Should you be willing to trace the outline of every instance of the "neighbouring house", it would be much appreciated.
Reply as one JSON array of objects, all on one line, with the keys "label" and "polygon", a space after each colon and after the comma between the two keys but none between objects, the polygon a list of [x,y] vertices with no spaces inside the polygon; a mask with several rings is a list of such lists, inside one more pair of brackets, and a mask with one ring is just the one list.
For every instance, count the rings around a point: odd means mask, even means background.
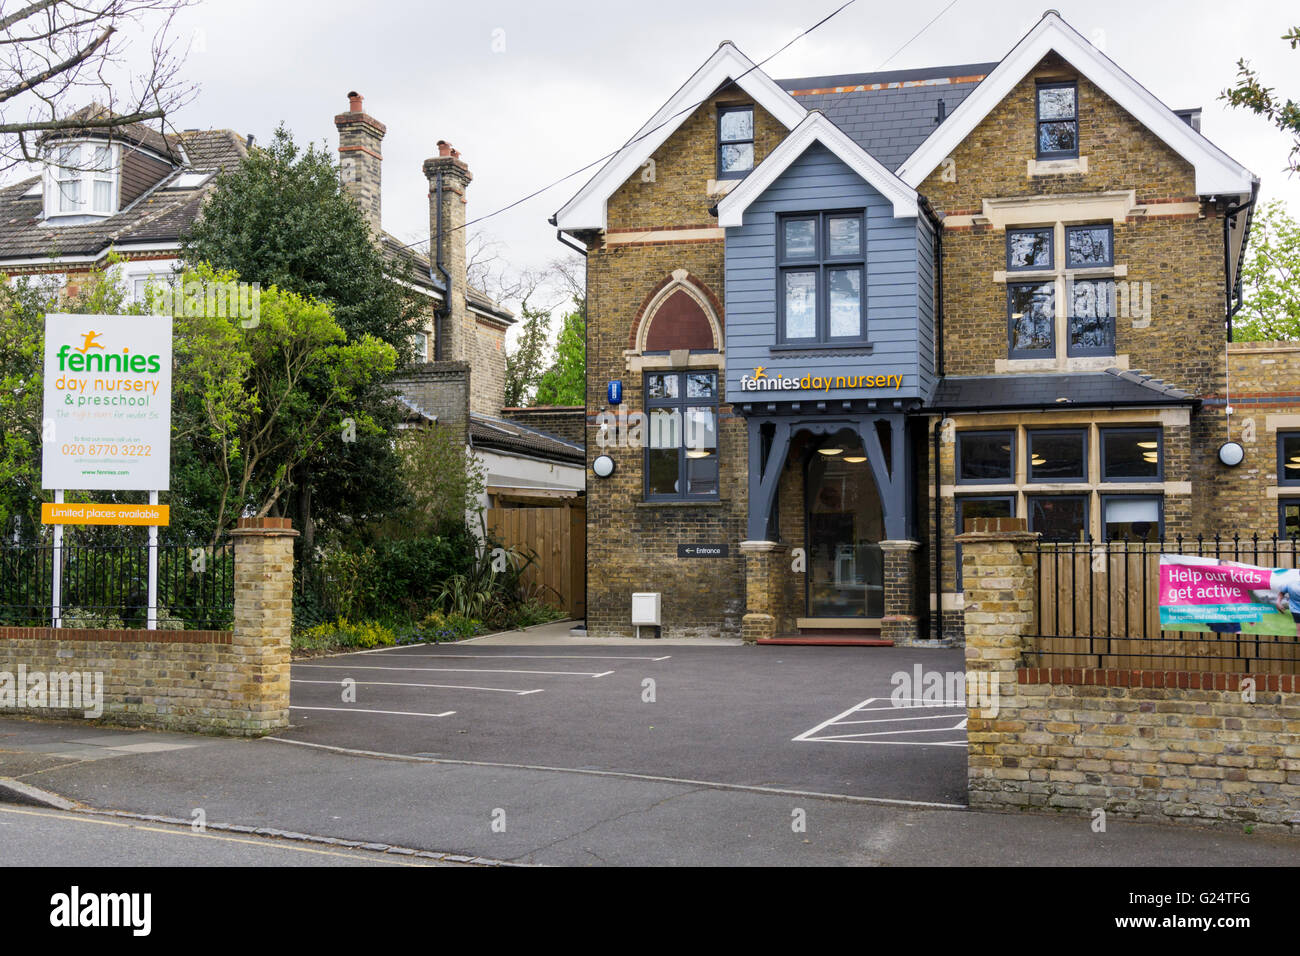
[{"label": "neighbouring house", "polygon": [[633,635],[632,593],[659,593],[662,635],[725,634],[760,641],[961,641],[963,619],[957,535],[971,517],[1021,517],[1047,541],[1150,542],[1183,533],[1300,533],[1300,360],[1294,346],[1229,343],[1258,179],[1200,132],[1200,110],[1172,110],[1051,10],[996,63],[776,80],[725,42],[551,220],[586,249],[589,287],[587,393],[588,467],[599,461],[588,494],[588,626],[593,635]]}]

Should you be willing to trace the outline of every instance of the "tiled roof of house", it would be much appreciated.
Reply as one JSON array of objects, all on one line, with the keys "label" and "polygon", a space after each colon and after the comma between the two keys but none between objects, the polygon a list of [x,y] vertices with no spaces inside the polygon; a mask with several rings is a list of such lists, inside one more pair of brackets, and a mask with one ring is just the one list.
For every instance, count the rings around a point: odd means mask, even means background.
[{"label": "tiled roof of house", "polygon": [[524,455],[575,464],[585,464],[585,448],[521,423],[471,412],[469,433],[472,444],[477,447]]},{"label": "tiled roof of house", "polygon": [[809,110],[819,110],[888,169],[896,169],[937,127],[939,120],[939,102],[943,101],[944,115],[949,115],[997,64],[979,63],[944,67],[776,80],[777,84],[795,96],[799,103]]},{"label": "tiled roof of house", "polygon": [[945,376],[938,385],[931,408],[944,410],[988,411],[1027,408],[1094,407],[1141,407],[1196,404],[1198,399],[1186,391],[1138,371],[1111,368],[1104,371],[1055,374],[1013,374],[978,376]]}]

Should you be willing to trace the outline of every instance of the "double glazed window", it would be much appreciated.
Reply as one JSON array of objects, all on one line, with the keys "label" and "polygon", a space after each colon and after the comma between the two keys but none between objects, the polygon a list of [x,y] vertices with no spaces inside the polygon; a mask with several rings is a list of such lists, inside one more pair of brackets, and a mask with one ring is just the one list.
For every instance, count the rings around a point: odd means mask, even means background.
[{"label": "double glazed window", "polygon": [[956,449],[958,483],[1010,483],[1015,481],[1015,433],[1011,431],[974,431],[958,433]]},{"label": "double glazed window", "polygon": [[645,464],[645,492],[647,500],[671,500],[714,499],[718,497],[717,407],[718,403],[717,373],[713,371],[653,372],[645,376],[645,387],[648,431]]},{"label": "double glazed window", "polygon": [[113,146],[87,143],[55,147],[49,172],[53,182],[53,202],[47,202],[47,215],[89,213],[109,215],[116,212],[116,171],[113,165]]},{"label": "double glazed window", "polygon": [[[1022,494],[1029,530],[1039,532],[1046,542],[1078,541],[1099,535],[1103,541],[1158,541],[1163,536],[1163,496],[1157,487],[1151,491],[1123,486],[1163,481],[1163,432],[1158,425],[1100,427],[1096,429],[1097,455],[1090,454],[1090,428],[1082,427],[1025,429],[1022,461],[1015,430],[959,431],[956,436],[956,482],[959,486],[998,485],[1015,487],[989,488],[987,493],[968,487],[955,498],[958,534],[969,517],[1014,516],[1017,496]],[[1281,506],[1279,518],[1282,527],[1300,533],[1300,498]],[[1300,466],[1300,432],[1294,434],[1294,446],[1287,446]],[[1080,486],[1055,489],[1051,485]],[[1300,467],[1295,482],[1300,485]]]},{"label": "double glazed window", "polygon": [[806,344],[861,341],[865,336],[864,308],[865,294],[865,224],[862,210],[848,212],[816,213],[783,216],[778,221],[778,301],[780,316],[780,342],[784,344]]},{"label": "double glazed window", "polygon": [[717,166],[718,178],[741,178],[752,170],[754,165],[754,127],[752,106],[720,107],[718,115],[718,135]]},{"label": "double glazed window", "polygon": [[1278,454],[1277,469],[1277,480],[1280,485],[1300,485],[1300,431],[1293,432],[1279,432],[1277,439]]},{"label": "double glazed window", "polygon": [[[1064,240],[1064,264],[1059,263],[1056,247],[1056,226],[1007,229],[1006,269],[1007,273],[1008,355],[1012,358],[1042,358],[1056,355],[1058,296],[1063,294],[1067,356],[1114,355],[1116,300],[1114,281],[1110,278],[1079,278],[1071,270],[1106,269],[1113,266],[1113,230],[1111,225],[1069,225],[1062,228]],[[1032,281],[1017,281],[1012,277],[1019,273],[1052,273],[1035,277]]]},{"label": "double glazed window", "polygon": [[1071,82],[1039,84],[1037,88],[1037,158],[1044,160],[1074,158],[1079,156],[1077,97],[1077,84]]}]

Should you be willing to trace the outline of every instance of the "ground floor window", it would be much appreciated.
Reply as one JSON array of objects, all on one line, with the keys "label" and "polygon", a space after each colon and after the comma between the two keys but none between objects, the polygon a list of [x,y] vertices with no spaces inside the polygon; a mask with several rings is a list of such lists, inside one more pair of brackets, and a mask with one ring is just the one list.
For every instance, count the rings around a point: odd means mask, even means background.
[{"label": "ground floor window", "polygon": [[[999,495],[997,496],[964,496],[956,498],[956,534],[964,533],[967,520],[978,518],[1015,517],[1015,495]],[[961,545],[958,543],[956,558],[957,587],[961,587],[962,580],[961,571]]]},{"label": "ground floor window", "polygon": [[1101,499],[1103,537],[1105,541],[1153,542],[1163,539],[1163,498],[1159,496],[1135,496],[1103,495]]},{"label": "ground floor window", "polygon": [[1300,497],[1290,499],[1280,499],[1278,508],[1279,516],[1279,536],[1287,538],[1300,537]]},{"label": "ground floor window", "polygon": [[1041,533],[1041,541],[1054,542],[1080,541],[1087,537],[1089,495],[1033,495],[1026,498],[1029,530]]},{"label": "ground floor window", "polygon": [[718,388],[716,371],[690,371],[686,372],[657,372],[646,375],[645,386],[648,437],[645,455],[645,493],[647,500],[718,498],[717,408]]}]

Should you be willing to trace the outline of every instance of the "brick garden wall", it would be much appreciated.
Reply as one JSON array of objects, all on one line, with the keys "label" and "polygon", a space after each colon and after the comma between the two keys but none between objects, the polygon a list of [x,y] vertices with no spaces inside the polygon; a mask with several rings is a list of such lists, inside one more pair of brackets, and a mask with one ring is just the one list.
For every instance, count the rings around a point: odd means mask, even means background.
[{"label": "brick garden wall", "polygon": [[[0,627],[0,670],[16,676],[21,665],[29,673],[102,673],[104,722],[169,730],[255,736],[288,726],[290,639],[292,616],[292,532],[288,519],[242,519],[235,535],[235,609],[233,631],[167,631]],[[48,707],[6,706],[0,712],[33,717],[85,718],[85,708],[66,710]]]},{"label": "brick garden wall", "polygon": [[1095,810],[1136,819],[1239,825],[1249,823],[1276,829],[1300,830],[1300,676],[1255,674],[1253,700],[1242,694],[1242,675],[1173,671],[1053,669],[1023,667],[1034,615],[1034,565],[1022,519],[981,519],[962,535],[967,672],[990,672],[999,682],[995,715],[984,701],[968,701],[968,797],[972,807],[989,810],[1055,810],[1089,815]]},{"label": "brick garden wall", "polygon": [[415,403],[426,413],[436,415],[440,426],[455,430],[462,444],[467,443],[470,402],[470,364],[463,361],[444,361],[419,364],[405,367],[394,377],[393,384],[409,400]]}]

